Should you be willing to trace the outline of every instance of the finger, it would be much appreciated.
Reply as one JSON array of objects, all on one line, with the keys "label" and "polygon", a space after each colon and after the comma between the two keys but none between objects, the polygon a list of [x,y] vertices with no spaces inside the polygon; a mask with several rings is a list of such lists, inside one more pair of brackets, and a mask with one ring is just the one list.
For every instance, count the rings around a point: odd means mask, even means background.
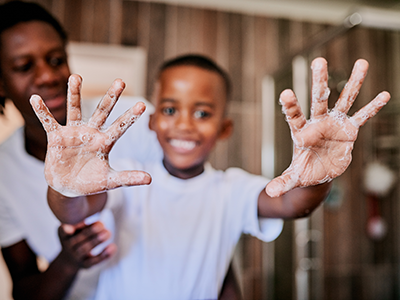
[{"label": "finger", "polygon": [[61,126],[55,119],[46,106],[40,96],[36,95],[32,95],[30,99],[30,103],[38,118],[42,124],[46,132],[49,133],[60,128]]},{"label": "finger", "polygon": [[66,240],[68,238],[69,234],[65,231],[63,226],[59,226],[58,229],[58,235],[60,239],[60,241]]},{"label": "finger", "polygon": [[64,234],[69,235],[71,235],[75,233],[75,227],[73,225],[67,224],[63,224],[62,223],[61,228]]},{"label": "finger", "polygon": [[75,125],[80,122],[81,122],[82,118],[81,109],[81,96],[80,92],[81,90],[82,80],[81,76],[77,75],[78,74],[74,74],[69,77],[68,85],[67,102],[67,125]]},{"label": "finger", "polygon": [[[101,232],[107,231],[104,226],[102,222],[95,222],[95,223],[88,225],[80,226],[77,228],[74,227],[75,231],[73,235],[69,236],[70,244],[76,248],[77,248],[83,243],[88,240],[92,239],[101,234],[105,234]],[[69,225],[72,226],[74,225]]]},{"label": "finger", "polygon": [[347,114],[349,110],[354,102],[357,96],[368,71],[368,66],[369,66],[367,61],[359,58],[356,62],[353,68],[352,73],[349,80],[346,84],[343,90],[340,95],[338,100],[335,105],[334,110],[342,112]]},{"label": "finger", "polygon": [[280,98],[280,102],[282,106],[282,110],[286,117],[286,119],[291,129],[292,133],[296,132],[303,128],[306,123],[306,119],[303,113],[295,95],[292,90],[286,90],[281,93]]},{"label": "finger", "polygon": [[112,170],[109,175],[108,184],[108,189],[112,189],[117,188],[123,186],[147,185],[151,183],[151,177],[148,173],[141,171],[121,171],[117,172]]},{"label": "finger", "polygon": [[142,115],[146,108],[145,104],[142,102],[138,102],[132,107],[128,110],[116,120],[113,123],[107,130],[106,133],[109,135],[111,143],[109,144],[113,145],[125,132],[138,118]]},{"label": "finger", "polygon": [[110,244],[99,254],[95,256],[88,256],[83,262],[83,267],[86,268],[92,267],[92,266],[97,264],[109,258],[115,254],[117,250],[117,246],[114,244]]},{"label": "finger", "polygon": [[328,101],[330,90],[328,87],[328,79],[327,62],[324,58],[320,57],[313,60],[312,65],[312,90],[311,113],[310,115],[311,119],[326,114],[328,109]]},{"label": "finger", "polygon": [[[86,257],[91,255],[96,252],[99,253],[98,249],[96,247],[107,241],[111,238],[111,232],[106,229],[105,229],[100,232],[96,234],[91,235],[76,247],[76,252],[79,256],[80,257]],[[101,245],[100,248],[104,248]]]},{"label": "finger", "polygon": [[391,96],[388,92],[383,92],[378,95],[370,102],[365,106],[355,113],[350,119],[351,120],[357,125],[357,127],[363,126],[366,122],[366,121],[376,115],[381,108],[386,105],[388,101],[389,101]]},{"label": "finger", "polygon": [[96,128],[100,128],[105,122],[107,118],[111,112],[115,104],[123,91],[125,87],[125,83],[120,79],[116,79],[108,90],[107,92],[100,102],[92,116],[88,122],[89,126]]},{"label": "finger", "polygon": [[92,223],[90,224],[86,224],[85,221],[81,221],[81,222],[71,225],[72,224],[68,224],[74,227],[75,231],[77,231],[81,230],[89,225],[93,224]]},{"label": "finger", "polygon": [[88,226],[83,220],[82,222],[81,222],[74,224],[62,224],[61,226],[63,231],[68,235],[72,235],[78,232],[84,228]]},{"label": "finger", "polygon": [[290,190],[298,186],[299,178],[297,174],[293,172],[289,171],[285,171],[281,176],[274,178],[271,182],[270,181],[266,187],[266,193],[271,197],[278,197],[284,194]]}]

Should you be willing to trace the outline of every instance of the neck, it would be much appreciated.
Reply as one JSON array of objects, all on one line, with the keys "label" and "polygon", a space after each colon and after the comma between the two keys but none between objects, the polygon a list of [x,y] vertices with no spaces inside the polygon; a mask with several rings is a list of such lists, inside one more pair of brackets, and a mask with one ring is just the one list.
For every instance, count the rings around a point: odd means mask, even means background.
[{"label": "neck", "polygon": [[169,173],[170,174],[175,177],[182,179],[189,179],[197,176],[204,172],[204,163],[191,167],[187,169],[180,169],[176,168],[170,164],[164,159],[163,162],[164,166]]}]

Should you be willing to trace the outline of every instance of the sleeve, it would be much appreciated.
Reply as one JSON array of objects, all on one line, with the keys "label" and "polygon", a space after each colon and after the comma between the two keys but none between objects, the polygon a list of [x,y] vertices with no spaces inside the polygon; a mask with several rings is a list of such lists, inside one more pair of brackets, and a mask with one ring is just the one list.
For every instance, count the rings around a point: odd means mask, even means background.
[{"label": "sleeve", "polygon": [[16,220],[17,220],[12,211],[5,203],[4,199],[0,198],[0,247],[8,247],[24,239],[24,233]]},{"label": "sleeve", "polygon": [[283,228],[283,219],[261,218],[258,217],[258,197],[260,193],[265,187],[269,181],[267,178],[250,174],[240,169],[232,168],[233,169],[228,169],[227,174],[231,185],[232,197],[237,205],[238,212],[242,221],[242,229],[244,233],[252,235],[265,242],[270,242],[277,238],[280,234]]}]

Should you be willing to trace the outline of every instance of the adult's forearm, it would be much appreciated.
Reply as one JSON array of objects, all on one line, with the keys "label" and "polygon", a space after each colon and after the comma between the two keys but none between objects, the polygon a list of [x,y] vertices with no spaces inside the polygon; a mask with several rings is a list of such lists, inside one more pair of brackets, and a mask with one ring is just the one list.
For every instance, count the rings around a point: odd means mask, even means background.
[{"label": "adult's forearm", "polygon": [[62,251],[57,258],[50,264],[46,271],[42,273],[29,276],[13,281],[13,294],[14,300],[24,299],[39,300],[61,299],[66,295],[73,283],[79,269],[79,267],[69,262],[63,256]]}]

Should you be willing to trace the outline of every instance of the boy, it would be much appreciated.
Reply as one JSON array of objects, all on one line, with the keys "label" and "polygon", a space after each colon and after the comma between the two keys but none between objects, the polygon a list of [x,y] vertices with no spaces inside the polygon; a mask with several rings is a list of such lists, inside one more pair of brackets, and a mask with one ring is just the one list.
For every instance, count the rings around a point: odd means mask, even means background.
[{"label": "boy", "polygon": [[[120,251],[110,262],[109,269],[101,274],[97,299],[217,299],[231,256],[241,233],[249,233],[269,242],[278,236],[282,227],[282,219],[306,216],[320,204],[329,192],[331,179],[342,174],[350,163],[352,147],[360,127],[389,101],[390,95],[384,91],[351,118],[346,115],[360,88],[368,67],[367,62],[360,60],[356,62],[352,75],[334,109],[328,113],[327,65],[325,59],[319,58],[312,63],[313,83],[311,121],[307,123],[293,93],[287,90],[281,94],[281,100],[292,134],[295,148],[291,166],[279,177],[268,183],[267,179],[249,174],[239,169],[229,169],[225,172],[213,170],[206,162],[209,154],[218,139],[228,137],[232,129],[232,122],[226,117],[225,108],[229,93],[228,76],[208,58],[197,56],[186,56],[166,63],[161,69],[155,91],[156,109],[150,120],[150,128],[155,131],[164,153],[162,162],[140,165],[131,161],[120,162],[124,169],[147,170],[153,177],[153,185],[103,192],[122,186],[149,184],[152,180],[148,173],[140,171],[114,172],[108,165],[108,154],[116,141],[144,110],[144,105],[139,103],[123,115],[106,130],[100,130],[123,89],[123,81],[116,80],[87,124],[81,123],[79,88],[82,80],[77,76],[71,76],[69,85],[67,126],[62,127],[54,120],[38,96],[31,97],[32,105],[48,134],[49,147],[46,158],[45,174],[50,187],[48,193],[49,206],[63,223],[76,223],[108,206],[114,212],[115,226],[115,241]],[[123,204],[113,200],[118,193],[125,193]],[[112,294],[107,294],[107,284],[114,287]]]}]

